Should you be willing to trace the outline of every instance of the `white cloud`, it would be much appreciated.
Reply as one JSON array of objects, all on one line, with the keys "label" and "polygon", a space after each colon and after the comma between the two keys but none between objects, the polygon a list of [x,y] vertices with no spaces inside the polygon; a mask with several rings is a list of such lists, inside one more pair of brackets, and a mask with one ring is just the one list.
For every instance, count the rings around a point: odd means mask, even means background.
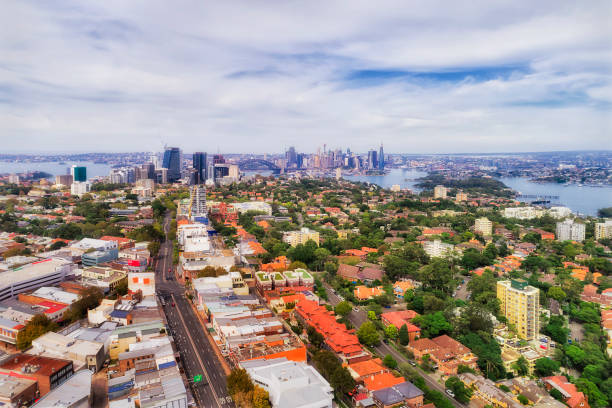
[{"label": "white cloud", "polygon": [[[575,5],[569,2],[472,2],[465,4],[432,1],[278,2],[123,1],[62,3],[14,1],[6,4],[0,20],[3,33],[0,37],[0,139],[7,150],[55,149],[65,145],[71,149],[117,151],[159,149],[162,141],[191,150],[220,150],[231,152],[279,151],[290,144],[305,152],[324,144],[362,151],[383,141],[388,152],[516,151],[612,148],[610,115],[612,56],[611,3],[604,1]],[[432,72],[431,76],[413,75],[369,81],[346,77],[363,69]],[[439,72],[474,71],[473,77],[441,77]]]}]

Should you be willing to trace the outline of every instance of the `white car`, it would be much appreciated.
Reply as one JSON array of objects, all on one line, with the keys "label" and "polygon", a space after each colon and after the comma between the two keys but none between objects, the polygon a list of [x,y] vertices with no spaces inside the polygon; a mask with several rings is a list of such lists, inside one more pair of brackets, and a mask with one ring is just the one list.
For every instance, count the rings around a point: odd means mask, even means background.
[{"label": "white car", "polygon": [[448,389],[445,390],[445,391],[450,397],[454,398],[455,396],[454,392],[452,390]]}]

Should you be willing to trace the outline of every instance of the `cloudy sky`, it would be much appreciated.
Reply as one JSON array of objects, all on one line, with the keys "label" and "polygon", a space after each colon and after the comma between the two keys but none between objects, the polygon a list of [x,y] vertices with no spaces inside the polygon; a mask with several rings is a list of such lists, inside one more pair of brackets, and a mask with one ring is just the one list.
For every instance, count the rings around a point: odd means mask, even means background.
[{"label": "cloudy sky", "polygon": [[612,149],[612,3],[608,1],[406,1],[280,1],[151,1],[46,1],[5,0],[0,14],[0,137],[3,151],[158,151],[164,143],[185,149],[230,152],[279,152],[293,144],[299,151],[312,152],[322,145],[364,151],[383,142],[387,152],[428,153]]}]

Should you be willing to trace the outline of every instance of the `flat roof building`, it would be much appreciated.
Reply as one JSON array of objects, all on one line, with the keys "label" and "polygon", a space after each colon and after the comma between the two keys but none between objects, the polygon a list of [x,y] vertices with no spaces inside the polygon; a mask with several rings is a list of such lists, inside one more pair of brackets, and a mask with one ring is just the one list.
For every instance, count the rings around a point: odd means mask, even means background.
[{"label": "flat roof building", "polygon": [[0,301],[13,298],[20,293],[34,290],[40,287],[54,285],[60,283],[68,277],[76,266],[71,262],[61,258],[48,258],[7,271],[0,274]]},{"label": "flat roof building", "polygon": [[273,408],[293,408],[332,407],[333,389],[327,381],[312,367],[304,363],[290,361],[285,358],[277,358],[268,360],[264,359],[240,362],[240,364],[247,372],[253,381],[268,391]]}]

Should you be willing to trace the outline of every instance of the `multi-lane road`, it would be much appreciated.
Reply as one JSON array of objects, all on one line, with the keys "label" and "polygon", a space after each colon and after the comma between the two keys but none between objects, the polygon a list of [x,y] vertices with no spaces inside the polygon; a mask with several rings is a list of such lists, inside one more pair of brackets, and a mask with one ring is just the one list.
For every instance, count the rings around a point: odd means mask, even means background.
[{"label": "multi-lane road", "polygon": [[[443,393],[451,402],[456,408],[467,408],[467,405],[461,403],[453,398],[450,398],[445,392],[445,388],[432,377],[417,366],[413,368],[423,377],[426,384],[430,389],[434,389]],[[393,356],[396,361],[401,362],[409,363],[408,359],[394,348],[385,343],[381,343],[374,348],[378,354],[383,357],[387,354]],[[349,319],[354,327],[360,327],[367,319],[367,312],[360,308],[357,310],[352,310],[348,316]],[[337,305],[341,300],[338,296],[328,284],[324,283],[324,286],[327,292],[329,301],[333,306]]]},{"label": "multi-lane road", "polygon": [[[213,407],[224,408],[235,407],[227,392],[225,371],[205,333],[201,324],[193,309],[184,295],[184,287],[176,281],[172,262],[173,250],[172,241],[165,241],[161,246],[156,262],[156,281],[157,293],[162,302],[169,328],[169,333],[173,338],[180,355],[181,364],[190,383],[192,394],[198,407]],[[164,221],[164,232],[168,232],[170,225],[170,219],[167,215]],[[202,375],[202,381],[194,384],[193,380],[196,375]]]}]

